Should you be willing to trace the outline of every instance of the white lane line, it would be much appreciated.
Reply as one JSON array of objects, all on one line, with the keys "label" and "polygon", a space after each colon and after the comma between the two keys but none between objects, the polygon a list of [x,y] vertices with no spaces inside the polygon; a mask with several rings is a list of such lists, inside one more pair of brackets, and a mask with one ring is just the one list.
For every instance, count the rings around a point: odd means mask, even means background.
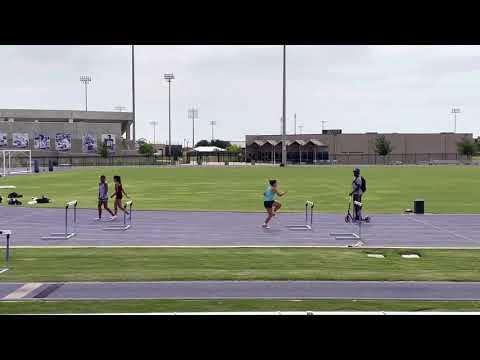
[{"label": "white lane line", "polygon": [[465,240],[474,241],[474,240],[470,238],[459,234],[454,232],[440,227],[432,224],[431,223],[422,221],[418,219],[413,218],[411,219],[417,222],[426,225],[428,225],[437,230],[441,232],[444,232],[449,233],[457,237],[461,238]]},{"label": "white lane line", "polygon": [[20,299],[24,297],[44,284],[42,283],[26,283],[18,289],[14,291],[1,299],[4,300],[13,300]]}]

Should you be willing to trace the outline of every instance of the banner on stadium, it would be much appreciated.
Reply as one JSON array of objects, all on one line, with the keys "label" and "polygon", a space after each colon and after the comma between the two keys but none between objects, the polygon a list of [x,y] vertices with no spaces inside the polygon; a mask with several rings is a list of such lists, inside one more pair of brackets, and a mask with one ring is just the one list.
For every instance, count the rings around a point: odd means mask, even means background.
[{"label": "banner on stadium", "polygon": [[5,133],[0,133],[0,146],[8,146],[8,141],[7,134]]},{"label": "banner on stadium", "polygon": [[102,144],[106,147],[107,151],[112,152],[116,151],[115,150],[116,141],[115,140],[115,135],[111,134],[103,134],[102,137]]},{"label": "banner on stadium", "polygon": [[71,134],[67,133],[57,133],[55,139],[55,147],[57,151],[70,151],[72,146],[71,139]]},{"label": "banner on stadium", "polygon": [[50,138],[48,135],[40,134],[39,134],[34,137],[34,147],[35,149],[44,150],[49,150],[50,148]]},{"label": "banner on stadium", "polygon": [[86,153],[90,153],[98,151],[97,150],[97,141],[94,135],[90,134],[85,134],[82,138],[82,151]]},{"label": "banner on stadium", "polygon": [[12,136],[12,146],[18,148],[28,148],[29,146],[29,135],[27,134],[17,133],[13,133]]}]

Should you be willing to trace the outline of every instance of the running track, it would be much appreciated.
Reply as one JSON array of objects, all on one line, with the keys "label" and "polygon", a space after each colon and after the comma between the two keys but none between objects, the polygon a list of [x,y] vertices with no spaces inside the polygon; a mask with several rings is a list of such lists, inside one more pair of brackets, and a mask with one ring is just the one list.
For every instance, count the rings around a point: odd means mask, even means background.
[{"label": "running track", "polygon": [[15,300],[31,300],[40,299],[51,300],[74,299],[89,299],[93,300],[106,299],[364,299],[435,300],[480,300],[480,283],[462,282],[391,282],[311,281],[192,281],[170,282],[161,282],[69,283],[0,283],[0,301]]},{"label": "running track", "polygon": [[[287,229],[284,225],[304,223],[304,213],[291,214],[283,213],[273,220],[271,229],[267,230],[261,228],[265,214],[259,213],[203,212],[133,211],[133,226],[128,231],[102,231],[103,226],[124,221],[120,218],[113,222],[99,223],[93,220],[96,216],[96,210],[78,208],[76,229],[77,235],[68,240],[41,240],[40,238],[54,232],[64,231],[64,209],[5,207],[0,207],[0,229],[12,229],[12,246],[203,246],[345,246],[352,243],[352,240],[335,240],[329,233],[334,232],[350,232],[357,230],[355,225],[345,223],[341,214],[314,213],[313,231],[294,231]],[[372,223],[364,225],[362,231],[368,247],[401,247],[480,248],[480,215],[379,215],[373,215]]]}]

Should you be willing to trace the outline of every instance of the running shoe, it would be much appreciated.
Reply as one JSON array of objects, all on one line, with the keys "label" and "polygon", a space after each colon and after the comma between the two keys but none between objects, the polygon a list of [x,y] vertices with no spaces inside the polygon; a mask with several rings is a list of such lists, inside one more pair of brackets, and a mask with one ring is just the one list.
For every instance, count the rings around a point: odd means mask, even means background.
[{"label": "running shoe", "polygon": [[262,227],[266,229],[270,229],[270,227],[266,224],[262,224]]}]

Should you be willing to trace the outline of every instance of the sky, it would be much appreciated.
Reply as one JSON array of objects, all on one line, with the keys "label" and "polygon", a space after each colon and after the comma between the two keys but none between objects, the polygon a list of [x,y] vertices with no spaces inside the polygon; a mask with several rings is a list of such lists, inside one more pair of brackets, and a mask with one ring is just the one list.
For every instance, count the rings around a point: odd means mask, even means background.
[{"label": "sky", "polygon": [[[480,82],[480,46],[292,46],[287,46],[287,133],[294,133],[294,113],[297,119],[297,133],[320,133],[324,122],[325,128],[342,129],[344,133],[371,132],[437,132],[454,131],[454,120],[450,110],[455,106],[462,110],[457,116],[457,132],[469,132],[479,136],[480,103],[477,99]],[[195,127],[195,141],[211,138],[210,121],[215,121],[214,138],[236,141],[244,140],[245,134],[279,134],[282,109],[282,46],[210,46],[196,45],[192,46],[135,46],[136,122],[137,138],[153,139],[152,121],[157,121],[156,142],[165,142],[168,138],[168,85],[163,78],[164,73],[174,73],[175,78],[172,83],[172,143],[182,144],[192,139],[192,123],[186,114],[189,108],[196,107],[199,115]],[[125,106],[131,112],[131,46],[30,46],[0,46],[0,108],[24,109],[85,109],[84,89],[79,80],[80,75],[89,75],[93,78],[88,90],[88,110],[113,111],[116,106]]]}]

